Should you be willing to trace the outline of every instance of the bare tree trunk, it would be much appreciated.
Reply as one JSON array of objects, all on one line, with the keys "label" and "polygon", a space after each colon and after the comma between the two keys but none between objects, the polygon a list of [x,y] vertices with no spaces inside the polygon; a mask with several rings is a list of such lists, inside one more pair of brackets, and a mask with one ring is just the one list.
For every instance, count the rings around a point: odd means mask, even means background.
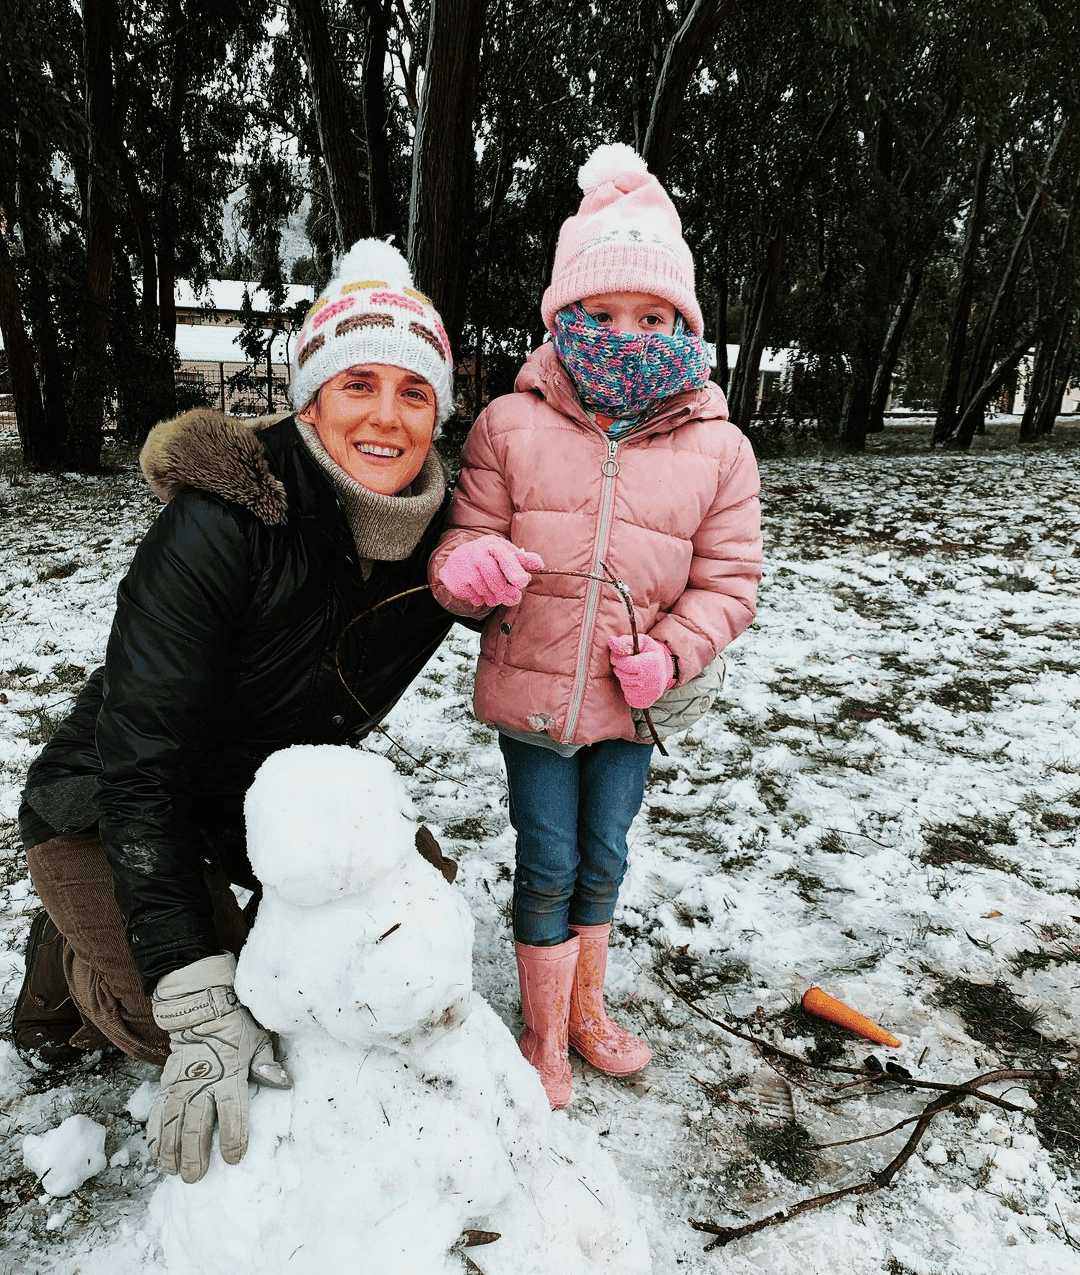
[{"label": "bare tree trunk", "polygon": [[368,158],[368,194],[372,233],[379,238],[392,238],[401,249],[405,247],[406,233],[400,201],[391,176],[389,118],[384,80],[393,0],[364,0],[362,17],[367,36],[361,73],[363,118]]},{"label": "bare tree trunk", "polygon": [[689,82],[697,70],[702,58],[713,42],[724,20],[735,6],[736,0],[693,0],[685,19],[667,47],[652,99],[642,150],[642,154],[650,170],[661,183],[665,183],[673,149],[676,122]]},{"label": "bare tree trunk", "polygon": [[738,361],[732,390],[733,410],[730,418],[744,430],[751,421],[756,408],[760,363],[766,347],[786,254],[787,234],[784,225],[776,225],[769,242],[765,262],[756,280],[752,302],[748,305],[744,319]]},{"label": "bare tree trunk", "polygon": [[463,227],[472,220],[467,201],[474,164],[473,110],[476,96],[485,0],[432,0],[426,66],[414,144],[409,221],[408,257],[418,286],[432,297],[441,314],[453,342],[457,342],[461,327],[460,282],[465,254]]},{"label": "bare tree trunk", "polygon": [[45,190],[44,160],[39,140],[28,134],[23,141],[19,158],[19,180],[20,196],[17,218],[21,227],[26,267],[26,280],[22,308],[36,360],[38,390],[44,413],[44,433],[36,440],[34,468],[57,469],[61,467],[68,424],[68,402],[70,393],[71,367],[60,346],[52,300],[49,271],[54,245],[47,227],[51,212]]},{"label": "bare tree trunk", "polygon": [[175,234],[174,191],[181,180],[184,157],[182,130],[185,105],[190,79],[188,38],[189,34],[180,0],[169,0],[168,28],[173,46],[167,133],[163,147],[158,204],[158,320],[162,334],[170,344],[175,343],[176,325],[175,280]]},{"label": "bare tree trunk", "polygon": [[[841,419],[840,442],[849,451],[863,451],[869,430],[874,381],[881,359],[889,324],[889,314],[895,287],[896,230],[886,223],[864,265],[856,343],[853,353],[850,379]],[[878,121],[876,144],[872,159],[873,169],[879,185],[892,184],[895,152],[895,130],[887,113],[882,113]]]},{"label": "bare tree trunk", "polygon": [[717,283],[714,319],[714,333],[717,355],[716,366],[712,377],[726,394],[730,383],[731,371],[728,360],[727,345],[728,301],[728,280],[725,273]]},{"label": "bare tree trunk", "polygon": [[1030,441],[1041,434],[1051,432],[1060,407],[1071,362],[1071,348],[1074,340],[1077,315],[1075,301],[1070,304],[1069,297],[1075,296],[1077,263],[1075,249],[1077,200],[1075,190],[1061,232],[1056,266],[1049,299],[1044,304],[1046,310],[1052,313],[1051,328],[1042,335],[1037,348],[1032,369],[1031,386],[1019,431],[1020,441]]},{"label": "bare tree trunk", "polygon": [[1042,410],[1035,422],[1035,437],[1045,437],[1052,432],[1071,378],[1076,351],[1077,331],[1080,314],[1075,311],[1064,322],[1055,353],[1049,386]]},{"label": "bare tree trunk", "polygon": [[[1005,379],[993,372],[997,328],[1000,320],[1010,307],[1026,250],[1038,221],[1050,199],[1053,175],[1063,154],[1071,133],[1071,123],[1067,120],[1062,126],[1050,147],[1038,185],[1015,240],[1007,267],[991,304],[980,324],[978,338],[968,375],[966,399],[955,432],[956,445],[961,448],[969,447],[992,395]],[[1005,365],[1006,377],[1010,370],[1007,359]],[[993,385],[995,389],[985,392],[988,385]]]},{"label": "bare tree trunk", "polygon": [[924,262],[920,262],[907,276],[903,293],[885,338],[880,359],[873,383],[867,427],[868,432],[881,432],[884,428],[884,416],[890,395],[893,376],[906,330],[912,314],[922,283]]},{"label": "bare tree trunk", "polygon": [[986,218],[986,199],[994,153],[991,145],[986,144],[976,165],[974,189],[965,232],[965,241],[960,273],[959,285],[945,357],[945,370],[931,445],[941,443],[951,436],[956,426],[961,381],[974,293],[976,262]]},{"label": "bare tree trunk", "polygon": [[357,160],[358,150],[356,135],[352,127],[353,104],[335,57],[321,0],[290,0],[308,74],[315,116],[325,168],[339,251],[344,252],[358,239],[372,236],[372,226],[367,194]]},{"label": "bare tree trunk", "polygon": [[106,353],[109,331],[115,217],[107,188],[113,169],[114,146],[112,37],[115,21],[110,0],[83,0],[84,46],[89,153],[86,223],[85,304],[82,340],[76,363],[68,445],[69,463],[79,473],[94,474],[100,472],[100,456],[103,433],[106,383]]},{"label": "bare tree trunk", "polygon": [[18,282],[4,236],[0,234],[0,331],[7,356],[17,425],[25,464],[33,470],[48,468],[57,458],[48,445],[45,416],[35,369],[33,350],[26,332],[20,302]]},{"label": "bare tree trunk", "polygon": [[951,445],[961,449],[968,449],[979,424],[984,421],[986,407],[1016,373],[1019,362],[1035,340],[1037,333],[1030,330],[1026,332],[1000,360],[996,368],[989,372],[985,380],[973,389],[960,413],[954,438],[948,441]]},{"label": "bare tree trunk", "polygon": [[845,97],[842,93],[822,124],[787,193],[784,209],[772,229],[766,252],[766,259],[755,282],[753,299],[744,316],[739,356],[733,379],[732,398],[734,405],[732,420],[742,428],[746,427],[753,416],[762,355],[766,347],[785,261],[789,226],[794,218],[797,202],[830,135],[844,113]]},{"label": "bare tree trunk", "polygon": [[1048,334],[1038,344],[1033,361],[1024,411],[1019,428],[1019,441],[1030,442],[1052,431],[1068,382],[1073,347],[1075,342],[1077,317],[1075,311],[1061,317]]},{"label": "bare tree trunk", "polygon": [[126,147],[121,146],[117,156],[119,173],[127,198],[128,211],[135,229],[138,244],[141,285],[140,307],[146,316],[156,318],[158,307],[158,280],[157,257],[153,231],[148,210],[139,179]]}]

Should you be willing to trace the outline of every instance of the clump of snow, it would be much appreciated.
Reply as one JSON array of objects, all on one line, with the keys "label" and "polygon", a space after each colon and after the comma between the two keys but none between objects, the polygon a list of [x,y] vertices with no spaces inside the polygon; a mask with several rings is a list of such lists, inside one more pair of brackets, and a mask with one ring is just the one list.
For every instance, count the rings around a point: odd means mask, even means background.
[{"label": "clump of snow", "polygon": [[148,1081],[143,1081],[127,1100],[125,1108],[134,1120],[144,1125],[148,1119],[157,1091],[157,1086]]},{"label": "clump of snow", "polygon": [[23,1140],[23,1157],[26,1167],[37,1175],[45,1192],[54,1197],[68,1196],[86,1181],[106,1168],[107,1162],[104,1150],[106,1129],[85,1114],[74,1114],[63,1120],[61,1124],[41,1135],[29,1134]]},{"label": "clump of snow", "polygon": [[460,1245],[466,1229],[499,1234],[482,1252],[485,1275],[632,1275],[652,1269],[640,1202],[629,1193],[593,1133],[550,1112],[539,1081],[505,1026],[471,987],[473,919],[462,897],[414,848],[415,830],[399,777],[386,759],[345,748],[303,746],[276,753],[261,768],[247,799],[250,855],[265,888],[257,920],[239,961],[236,986],[243,1000],[266,1027],[276,1033],[295,1085],[291,1091],[259,1090],[251,1103],[251,1145],[238,1167],[215,1159],[201,1183],[164,1182],[152,1203],[169,1275],[251,1275],[283,1267],[300,1274],[375,1269],[382,1275],[449,1275],[462,1269]]}]

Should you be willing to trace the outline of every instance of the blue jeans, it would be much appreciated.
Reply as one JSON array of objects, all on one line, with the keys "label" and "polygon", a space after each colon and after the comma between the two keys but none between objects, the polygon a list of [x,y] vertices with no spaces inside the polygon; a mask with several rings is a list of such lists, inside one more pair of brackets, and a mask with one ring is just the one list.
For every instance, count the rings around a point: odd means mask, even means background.
[{"label": "blue jeans", "polygon": [[512,914],[515,940],[533,946],[552,946],[567,940],[570,925],[596,925],[610,923],[627,862],[626,835],[642,801],[653,746],[619,739],[603,741],[582,748],[570,757],[500,735],[499,740],[507,771],[510,820],[517,833],[515,877]]}]

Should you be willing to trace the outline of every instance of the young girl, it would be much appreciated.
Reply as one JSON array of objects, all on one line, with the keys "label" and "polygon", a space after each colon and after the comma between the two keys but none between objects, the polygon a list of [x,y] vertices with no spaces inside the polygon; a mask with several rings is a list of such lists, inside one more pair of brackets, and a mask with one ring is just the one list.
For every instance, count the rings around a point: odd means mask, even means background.
[{"label": "young girl", "polygon": [[[561,228],[552,277],[540,307],[552,340],[533,353],[517,377],[514,393],[493,401],[477,420],[466,444],[450,525],[431,561],[428,575],[439,602],[455,613],[486,618],[474,694],[476,715],[498,729],[509,786],[509,816],[517,834],[513,924],[525,1026],[520,1048],[539,1073],[552,1106],[564,1106],[572,1093],[568,1045],[602,1072],[625,1076],[647,1065],[650,1046],[610,1021],[602,1003],[608,936],[627,857],[626,834],[642,800],[652,746],[638,740],[631,709],[649,708],[665,690],[697,675],[753,618],[761,560],[757,471],[750,444],[728,420],[724,396],[709,377],[691,256],[672,200],[629,146],[599,147],[579,172],[583,203]],[[608,581],[615,577],[633,597],[634,626],[622,593]]]}]

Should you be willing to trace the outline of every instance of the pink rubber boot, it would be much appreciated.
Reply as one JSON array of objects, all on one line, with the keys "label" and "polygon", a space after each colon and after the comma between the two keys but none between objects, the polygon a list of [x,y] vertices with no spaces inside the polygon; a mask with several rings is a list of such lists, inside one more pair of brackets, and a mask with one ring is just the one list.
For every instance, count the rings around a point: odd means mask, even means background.
[{"label": "pink rubber boot", "polygon": [[565,942],[551,948],[515,943],[525,1031],[518,1042],[522,1053],[538,1073],[552,1108],[564,1107],[571,1097],[572,1086],[567,1037],[571,989],[577,964],[580,941],[575,933]]},{"label": "pink rubber boot", "polygon": [[573,930],[580,938],[580,948],[571,996],[568,1035],[569,1045],[590,1064],[606,1074],[621,1076],[639,1071],[651,1061],[652,1053],[648,1043],[624,1030],[609,1018],[604,1007],[603,995],[610,928],[609,924],[592,926],[574,926]]}]

